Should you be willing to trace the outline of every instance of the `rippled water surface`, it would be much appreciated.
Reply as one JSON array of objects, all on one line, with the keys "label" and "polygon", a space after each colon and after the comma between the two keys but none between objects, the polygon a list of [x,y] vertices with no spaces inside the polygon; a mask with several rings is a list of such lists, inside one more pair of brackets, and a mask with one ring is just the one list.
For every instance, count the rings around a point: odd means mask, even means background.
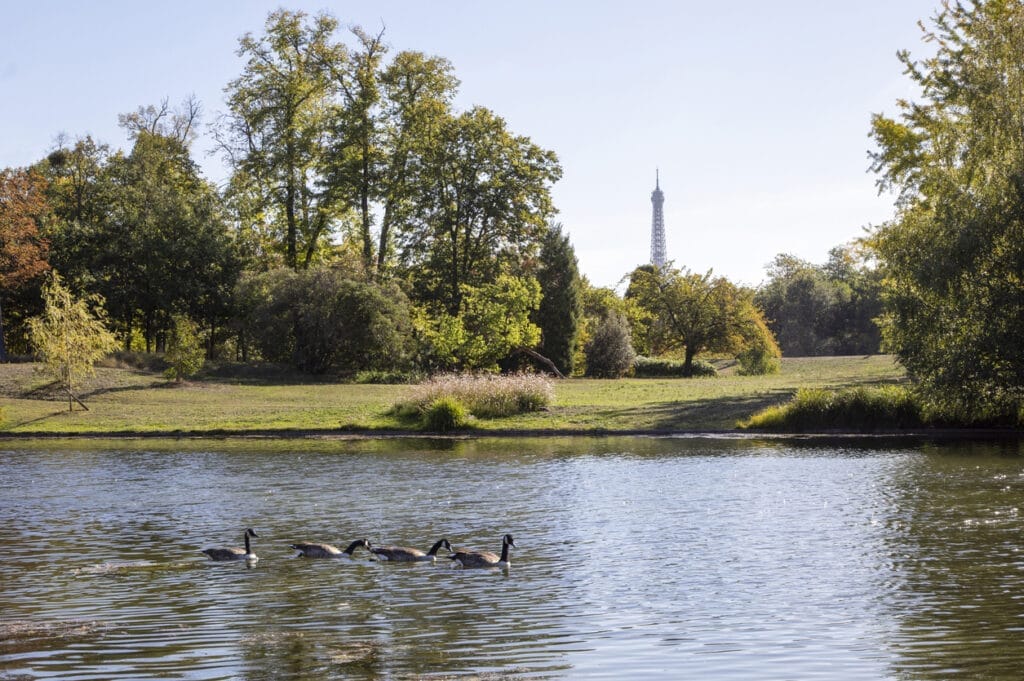
[{"label": "rippled water surface", "polygon": [[[0,679],[389,679],[429,677],[791,679],[1019,679],[1024,669],[1024,516],[1024,462],[1019,444],[869,444],[836,446],[722,439],[612,439],[134,444],[108,447],[0,443]],[[497,551],[506,531],[515,535],[512,568],[507,571],[450,569],[451,561],[412,566],[367,562],[296,558],[288,543],[305,540],[345,545],[355,538],[427,548],[441,536],[458,546]],[[209,562],[199,551],[207,546],[239,546],[249,525],[257,530],[258,564]]]}]

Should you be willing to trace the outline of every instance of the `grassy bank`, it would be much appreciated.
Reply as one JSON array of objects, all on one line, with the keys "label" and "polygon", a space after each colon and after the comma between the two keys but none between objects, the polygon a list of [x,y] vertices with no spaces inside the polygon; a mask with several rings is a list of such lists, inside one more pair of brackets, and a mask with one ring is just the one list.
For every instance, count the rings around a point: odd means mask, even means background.
[{"label": "grassy bank", "polygon": [[[409,386],[337,384],[284,375],[271,377],[224,376],[174,385],[155,372],[128,367],[103,367],[81,393],[90,411],[67,412],[67,403],[40,379],[30,364],[0,365],[0,402],[5,416],[0,432],[25,434],[154,433],[270,432],[338,430],[395,431],[413,430],[415,426],[387,411],[410,390]],[[688,379],[634,379],[612,380],[574,379],[554,382],[555,401],[550,410],[505,418],[476,420],[477,431],[719,431],[735,429],[737,422],[764,408],[787,401],[799,388],[831,388],[898,383],[905,377],[901,368],[888,356],[784,359],[781,374],[759,377],[737,376],[733,366],[721,365],[719,377]]]}]

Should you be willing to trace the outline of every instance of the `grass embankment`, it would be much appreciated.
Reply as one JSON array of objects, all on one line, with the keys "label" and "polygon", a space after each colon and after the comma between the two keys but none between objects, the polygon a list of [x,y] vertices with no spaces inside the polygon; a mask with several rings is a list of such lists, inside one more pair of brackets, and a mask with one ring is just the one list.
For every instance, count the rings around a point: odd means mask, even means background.
[{"label": "grass embankment", "polygon": [[[177,385],[167,382],[158,372],[123,367],[101,368],[80,393],[91,411],[67,412],[67,403],[40,379],[30,364],[0,365],[0,400],[5,416],[0,431],[13,434],[178,433],[267,433],[297,431],[415,431],[417,427],[390,410],[413,388],[399,385],[359,385],[312,381],[303,377],[283,375],[256,377],[212,377]],[[834,388],[892,384],[904,381],[904,371],[888,356],[783,359],[781,374],[766,376],[737,376],[734,366],[722,365],[719,377],[684,379],[571,379],[554,382],[555,401],[548,410],[503,418],[474,420],[475,431],[627,432],[727,431],[759,410],[788,401],[799,388]]]}]

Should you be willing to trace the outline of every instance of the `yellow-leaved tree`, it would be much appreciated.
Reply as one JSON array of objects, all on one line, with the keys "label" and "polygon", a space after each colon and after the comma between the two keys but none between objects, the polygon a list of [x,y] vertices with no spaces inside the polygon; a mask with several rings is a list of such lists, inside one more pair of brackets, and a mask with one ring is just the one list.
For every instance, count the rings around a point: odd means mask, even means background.
[{"label": "yellow-leaved tree", "polygon": [[74,393],[83,378],[95,374],[94,363],[116,348],[115,336],[108,330],[102,298],[95,295],[77,299],[64,285],[58,273],[54,270],[43,290],[45,306],[43,314],[29,321],[31,341],[42,364],[41,370],[54,378],[68,394],[69,411],[73,409],[74,402],[78,402],[85,410],[89,409]]}]

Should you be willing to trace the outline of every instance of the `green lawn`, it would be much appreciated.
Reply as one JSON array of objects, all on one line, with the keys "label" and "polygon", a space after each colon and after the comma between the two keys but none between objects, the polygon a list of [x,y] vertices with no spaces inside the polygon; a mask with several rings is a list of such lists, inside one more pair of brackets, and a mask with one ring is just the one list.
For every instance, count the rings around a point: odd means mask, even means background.
[{"label": "green lawn", "polygon": [[[101,368],[81,393],[90,410],[67,412],[67,403],[50,392],[28,364],[0,365],[0,400],[4,418],[0,432],[21,433],[193,433],[235,431],[415,430],[415,426],[387,415],[388,408],[402,396],[405,386],[359,385],[317,382],[201,380],[175,386],[154,373],[120,368]],[[888,356],[783,359],[780,375],[750,378],[737,375],[727,366],[719,377],[699,379],[627,379],[617,380],[571,379],[555,382],[556,401],[548,411],[507,418],[475,421],[475,427],[482,431],[677,431],[732,430],[736,422],[769,405],[785,401],[798,387],[836,387],[890,383],[904,380],[904,371]]]}]

